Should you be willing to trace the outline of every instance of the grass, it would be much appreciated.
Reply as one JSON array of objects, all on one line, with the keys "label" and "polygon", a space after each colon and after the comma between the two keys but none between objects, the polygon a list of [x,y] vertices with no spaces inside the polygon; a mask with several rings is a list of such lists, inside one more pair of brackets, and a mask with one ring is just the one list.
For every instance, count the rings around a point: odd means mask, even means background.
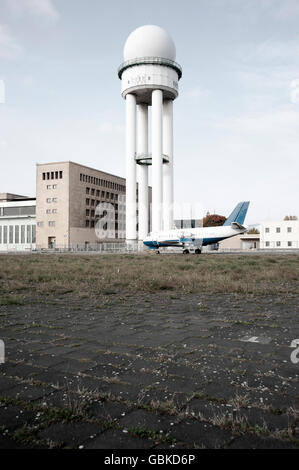
[{"label": "grass", "polygon": [[252,256],[240,255],[209,255],[182,257],[178,255],[154,256],[146,253],[145,255],[102,255],[89,257],[85,255],[48,256],[44,255],[16,256],[10,257],[8,263],[6,255],[0,258],[0,271],[2,275],[0,282],[0,305],[16,305],[24,303],[24,293],[43,295],[65,295],[70,293],[81,297],[127,295],[138,292],[143,293],[175,292],[180,293],[220,293],[255,294],[262,295],[276,293],[288,295],[299,291],[299,256],[295,255]]},{"label": "grass", "polygon": [[0,297],[0,305],[23,305],[24,303],[24,301],[23,296],[13,295],[5,295]]},{"label": "grass", "polygon": [[147,439],[156,441],[157,445],[159,442],[160,444],[165,443],[171,444],[175,443],[175,439],[172,438],[168,435],[163,435],[157,431],[149,430],[139,427],[135,427],[137,428],[129,428],[128,431],[133,437],[137,437],[141,439]]}]

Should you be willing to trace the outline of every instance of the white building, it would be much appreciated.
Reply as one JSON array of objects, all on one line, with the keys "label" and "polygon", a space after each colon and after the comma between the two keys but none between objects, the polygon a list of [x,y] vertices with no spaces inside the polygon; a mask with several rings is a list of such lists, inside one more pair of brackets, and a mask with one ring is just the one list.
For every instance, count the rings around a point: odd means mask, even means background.
[{"label": "white building", "polygon": [[0,252],[19,251],[30,251],[36,249],[36,198],[27,198],[27,197],[4,193],[0,193]]},{"label": "white building", "polygon": [[299,220],[284,220],[282,221],[261,222],[259,230],[260,230],[260,249],[294,249],[299,248]]}]

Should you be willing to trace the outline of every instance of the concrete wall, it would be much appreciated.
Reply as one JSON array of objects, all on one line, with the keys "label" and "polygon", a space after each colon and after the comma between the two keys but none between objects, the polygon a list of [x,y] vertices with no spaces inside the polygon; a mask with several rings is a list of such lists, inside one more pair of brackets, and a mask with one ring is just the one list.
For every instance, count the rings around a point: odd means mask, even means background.
[{"label": "concrete wall", "polygon": [[241,235],[236,235],[236,236],[229,238],[220,242],[219,245],[219,250],[224,249],[241,249]]},{"label": "concrete wall", "polygon": [[[242,235],[237,235],[234,237],[229,238],[220,242],[219,245],[219,250],[223,249],[226,250],[244,250],[259,249],[260,245],[259,239],[260,235],[258,234],[244,234]],[[254,248],[255,243],[256,244],[256,248]]]}]

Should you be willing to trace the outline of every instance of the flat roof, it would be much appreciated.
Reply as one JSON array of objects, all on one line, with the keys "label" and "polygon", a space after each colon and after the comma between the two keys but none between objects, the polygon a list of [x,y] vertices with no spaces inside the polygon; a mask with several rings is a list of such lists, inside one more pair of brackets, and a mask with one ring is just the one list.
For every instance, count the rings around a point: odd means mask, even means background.
[{"label": "flat roof", "polygon": [[0,206],[3,207],[23,206],[35,206],[36,204],[36,198],[29,198],[27,199],[20,199],[22,200],[17,199],[8,201],[1,201],[0,199]]},{"label": "flat roof", "polygon": [[32,197],[18,195],[11,193],[0,193],[0,201],[3,202],[23,201],[31,200],[35,200],[37,198],[30,198]]},{"label": "flat roof", "polygon": [[242,239],[258,239],[260,238],[260,234],[246,234],[242,235],[242,233],[240,237]]},{"label": "flat roof", "polygon": [[97,169],[78,163],[71,161],[61,161],[59,162],[41,163],[37,163],[36,166],[52,165],[63,164],[71,164],[75,165],[94,171],[102,173],[109,176],[115,177],[121,179],[125,181],[125,178],[120,176]]}]

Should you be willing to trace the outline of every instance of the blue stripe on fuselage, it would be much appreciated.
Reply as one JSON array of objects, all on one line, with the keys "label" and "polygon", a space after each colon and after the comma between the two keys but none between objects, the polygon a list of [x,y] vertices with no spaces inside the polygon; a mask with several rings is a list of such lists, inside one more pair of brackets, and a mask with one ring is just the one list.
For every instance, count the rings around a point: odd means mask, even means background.
[{"label": "blue stripe on fuselage", "polygon": [[[183,246],[181,242],[182,242],[182,239],[178,240],[167,240],[162,242],[152,241],[144,241],[144,244],[150,248],[151,249],[157,249],[160,247],[167,247],[176,246],[178,247]],[[204,238],[202,242],[203,247],[204,246],[217,243],[229,237],[216,237],[214,238]]]}]

